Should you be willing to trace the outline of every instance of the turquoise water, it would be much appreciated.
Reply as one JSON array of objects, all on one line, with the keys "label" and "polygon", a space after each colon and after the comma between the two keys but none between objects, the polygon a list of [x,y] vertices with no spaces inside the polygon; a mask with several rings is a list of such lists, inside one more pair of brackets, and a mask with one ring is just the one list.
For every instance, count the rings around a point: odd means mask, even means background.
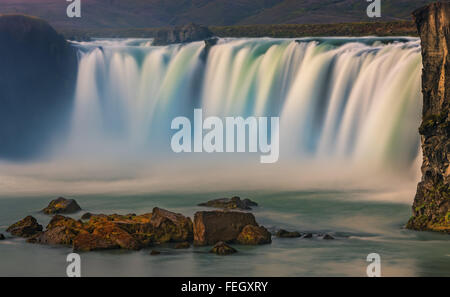
[{"label": "turquoise water", "polygon": [[[210,247],[192,247],[187,250],[176,250],[170,245],[156,248],[162,252],[159,256],[149,256],[150,250],[132,251],[116,251],[81,253],[82,276],[366,276],[366,258],[369,253],[378,253],[381,257],[382,276],[450,276],[450,236],[426,232],[414,232],[403,228],[411,214],[410,205],[405,203],[384,202],[373,198],[384,194],[371,191],[302,191],[286,193],[218,193],[179,195],[159,194],[124,196],[73,196],[85,211],[96,213],[147,213],[155,206],[192,216],[197,211],[205,208],[194,206],[209,199],[236,194],[253,199],[261,205],[254,210],[257,221],[271,230],[282,228],[292,230],[331,233],[337,240],[278,239],[274,237],[272,244],[261,246],[234,246],[239,252],[234,255],[223,257],[207,253]],[[66,266],[66,257],[72,250],[68,247],[58,247],[28,244],[21,238],[8,238],[0,243],[0,276],[65,276]],[[0,198],[0,232],[4,233],[7,226],[29,214],[35,216],[44,227],[51,218],[37,212],[55,197]],[[389,201],[405,201],[405,197],[392,197]],[[77,219],[83,212],[72,216]]]}]

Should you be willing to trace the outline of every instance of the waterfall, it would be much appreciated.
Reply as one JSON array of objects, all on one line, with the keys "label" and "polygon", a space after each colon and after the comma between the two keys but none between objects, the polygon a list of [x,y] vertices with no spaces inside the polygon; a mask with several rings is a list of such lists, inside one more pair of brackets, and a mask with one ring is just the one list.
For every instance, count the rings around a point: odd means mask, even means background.
[{"label": "waterfall", "polygon": [[[223,173],[222,181],[232,176],[238,184],[251,176],[259,182],[280,180],[284,183],[298,184],[299,180],[310,186],[312,180],[324,180],[326,176],[333,181],[358,178],[357,187],[371,179],[368,172],[377,177],[405,177],[411,182],[416,182],[421,161],[420,142],[418,128],[421,118],[421,64],[420,43],[417,38],[334,38],[274,39],[268,38],[246,39],[226,38],[208,49],[203,42],[165,46],[151,46],[151,39],[102,39],[75,44],[79,49],[79,70],[72,121],[72,132],[56,147],[55,160],[73,161],[68,167],[79,166],[93,167],[98,171],[94,176],[104,176],[115,172],[114,179],[122,173],[126,176],[137,174],[156,176],[166,181],[161,175],[164,170],[169,177],[184,170],[196,182],[190,168],[197,168],[197,180],[207,180],[210,170]],[[192,119],[194,108],[202,108],[204,117],[211,116],[276,116],[280,117],[280,154],[278,163],[273,165],[258,165],[259,154],[241,153],[228,154],[186,153],[177,154],[171,151],[170,138],[176,132],[170,129],[172,119],[181,115]],[[113,170],[112,164],[120,164]]]},{"label": "waterfall", "polygon": [[[384,197],[389,200],[411,202],[419,175],[421,156],[418,129],[421,119],[421,47],[418,38],[319,38],[281,39],[263,38],[247,39],[225,38],[208,49],[203,42],[165,46],[152,46],[149,39],[99,39],[88,42],[74,43],[79,52],[79,67],[69,134],[48,145],[49,158],[43,160],[21,163],[1,162],[0,178],[2,187],[0,195],[18,195],[33,192],[68,193],[124,193],[160,191],[207,191],[329,189],[371,189],[406,192]],[[174,153],[171,149],[171,138],[176,131],[171,129],[171,121],[179,115],[193,120],[194,109],[202,109],[203,116],[280,117],[279,160],[272,164],[260,164],[260,153]]]}]

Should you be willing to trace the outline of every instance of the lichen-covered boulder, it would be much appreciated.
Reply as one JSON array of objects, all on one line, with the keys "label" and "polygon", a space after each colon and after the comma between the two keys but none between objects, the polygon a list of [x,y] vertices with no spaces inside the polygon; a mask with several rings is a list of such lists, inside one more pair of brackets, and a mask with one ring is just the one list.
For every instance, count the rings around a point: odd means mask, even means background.
[{"label": "lichen-covered boulder", "polygon": [[271,234],[267,229],[262,226],[246,225],[236,239],[239,244],[250,245],[256,245],[267,244],[271,243]]},{"label": "lichen-covered boulder", "polygon": [[155,207],[152,213],[151,222],[154,228],[155,238],[160,242],[175,242],[192,241],[193,237],[193,224],[190,218],[185,216],[181,214],[175,213],[162,209]]},{"label": "lichen-covered boulder", "polygon": [[39,224],[35,218],[31,216],[28,216],[23,219],[15,223],[9,227],[6,231],[10,233],[15,236],[25,237],[29,237],[33,236],[42,231],[43,227]]},{"label": "lichen-covered boulder", "polygon": [[201,211],[194,214],[194,245],[212,245],[220,241],[227,242],[235,241],[245,226],[249,225],[258,226],[258,225],[253,214],[249,213],[234,211]]},{"label": "lichen-covered boulder", "polygon": [[39,233],[32,237],[28,239],[28,242],[33,243],[45,244],[56,245],[72,245],[73,239],[81,233],[89,233],[84,229],[85,227],[82,223],[71,218],[66,217],[59,215],[55,215],[52,219],[47,226],[45,231]]},{"label": "lichen-covered boulder", "polygon": [[69,214],[77,212],[81,210],[81,208],[78,204],[74,199],[67,199],[63,197],[60,197],[56,199],[51,201],[47,207],[42,210],[45,214]]},{"label": "lichen-covered boulder", "polygon": [[101,236],[88,233],[86,234],[81,234],[76,237],[73,242],[73,250],[76,251],[86,251],[84,252],[90,251],[103,250],[114,249],[118,249],[121,247],[116,243],[109,239]]},{"label": "lichen-covered boulder", "polygon": [[229,255],[237,252],[237,250],[228,245],[223,242],[217,242],[214,246],[210,251],[210,253],[214,253],[218,255]]}]

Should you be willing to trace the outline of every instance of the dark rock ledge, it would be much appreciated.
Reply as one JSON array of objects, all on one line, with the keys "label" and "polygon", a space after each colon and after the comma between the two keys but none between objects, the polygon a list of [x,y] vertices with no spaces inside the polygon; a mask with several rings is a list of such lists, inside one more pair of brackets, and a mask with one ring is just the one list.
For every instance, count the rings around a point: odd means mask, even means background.
[{"label": "dark rock ledge", "polygon": [[254,207],[259,205],[255,202],[249,199],[245,199],[241,200],[241,198],[237,196],[235,196],[231,198],[221,198],[213,200],[207,201],[208,202],[198,204],[198,206],[212,207],[215,208],[230,209],[251,210],[252,208],[250,207]]}]

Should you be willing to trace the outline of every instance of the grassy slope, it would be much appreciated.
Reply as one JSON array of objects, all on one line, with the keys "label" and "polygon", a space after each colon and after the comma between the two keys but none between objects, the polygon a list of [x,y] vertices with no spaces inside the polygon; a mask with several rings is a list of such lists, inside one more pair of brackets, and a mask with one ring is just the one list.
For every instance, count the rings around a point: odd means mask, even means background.
[{"label": "grassy slope", "polygon": [[[417,36],[416,27],[412,21],[395,21],[397,22],[363,23],[317,24],[291,24],[269,25],[222,26],[212,26],[208,28],[217,36],[222,37],[270,37],[289,38],[304,37],[327,36]],[[80,40],[85,40],[91,37],[133,37],[152,38],[158,29],[154,28],[123,28],[121,29],[66,29],[62,31],[66,38]]]},{"label": "grassy slope", "polygon": [[[368,4],[365,0],[82,0],[82,19],[71,19],[66,17],[66,9],[68,2],[61,0],[0,0],[0,13],[21,13],[38,16],[47,20],[54,26],[58,28],[116,28],[159,27],[185,24],[189,22],[218,26],[232,25],[267,24],[297,24],[330,23],[374,21],[366,16],[366,8]],[[433,1],[421,0],[382,0],[382,18],[376,21],[410,20],[410,14],[414,9]]]}]

